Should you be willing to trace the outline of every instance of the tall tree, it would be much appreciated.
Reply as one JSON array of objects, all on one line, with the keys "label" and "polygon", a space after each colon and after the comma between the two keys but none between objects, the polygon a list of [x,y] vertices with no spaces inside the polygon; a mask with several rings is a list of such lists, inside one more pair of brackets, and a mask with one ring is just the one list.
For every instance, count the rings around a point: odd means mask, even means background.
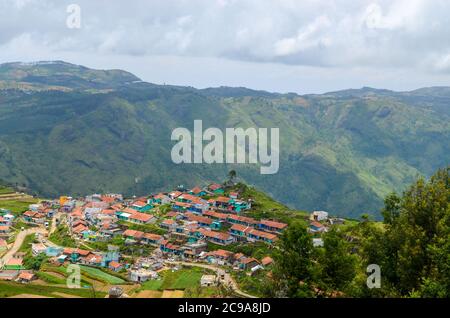
[{"label": "tall tree", "polygon": [[307,232],[306,226],[294,221],[282,235],[278,244],[278,248],[274,254],[274,264],[273,277],[275,285],[276,296],[297,297],[307,297],[312,295],[311,288],[314,280],[313,261],[313,249],[311,237]]},{"label": "tall tree", "polygon": [[320,258],[320,264],[322,268],[321,277],[322,281],[326,284],[327,288],[332,290],[345,291],[346,287],[351,283],[355,276],[356,272],[356,257],[350,253],[350,249],[348,245],[336,228],[333,228],[323,236],[324,244],[324,252]]}]

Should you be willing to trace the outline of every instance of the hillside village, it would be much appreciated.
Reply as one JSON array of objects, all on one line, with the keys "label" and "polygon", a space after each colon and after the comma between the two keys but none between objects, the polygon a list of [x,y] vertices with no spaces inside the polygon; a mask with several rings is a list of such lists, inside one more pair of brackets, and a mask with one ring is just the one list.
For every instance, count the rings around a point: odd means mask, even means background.
[{"label": "hillside village", "polygon": [[[239,289],[238,277],[250,277],[261,272],[269,272],[273,261],[270,255],[276,242],[290,224],[274,217],[258,218],[250,216],[258,202],[244,194],[241,187],[218,184],[210,184],[204,187],[185,188],[181,186],[170,192],[163,192],[140,197],[125,198],[120,194],[95,194],[80,198],[63,196],[54,200],[43,200],[30,204],[23,213],[13,213],[5,209],[0,209],[0,280],[30,284],[42,278],[38,271],[26,266],[27,258],[42,259],[51,267],[66,268],[68,264],[77,264],[91,268],[96,268],[131,283],[140,284],[161,279],[161,273],[170,269],[175,272],[184,266],[197,266],[205,269],[200,278],[200,287],[225,286],[244,297],[252,297]],[[344,223],[344,219],[330,218],[325,211],[315,211],[304,218],[308,224],[314,246],[322,246],[321,233],[326,232],[331,223]],[[252,246],[262,251],[258,258],[239,251]],[[32,236],[28,243],[32,255],[26,255],[20,250],[26,250],[26,235]]]}]

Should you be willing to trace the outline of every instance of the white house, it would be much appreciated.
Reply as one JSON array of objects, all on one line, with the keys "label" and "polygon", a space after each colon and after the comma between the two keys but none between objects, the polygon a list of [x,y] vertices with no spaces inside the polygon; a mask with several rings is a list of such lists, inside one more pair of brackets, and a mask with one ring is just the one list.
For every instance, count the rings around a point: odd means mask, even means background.
[{"label": "white house", "polygon": [[314,221],[320,221],[327,220],[328,218],[328,212],[324,211],[314,211],[311,215],[310,219]]}]

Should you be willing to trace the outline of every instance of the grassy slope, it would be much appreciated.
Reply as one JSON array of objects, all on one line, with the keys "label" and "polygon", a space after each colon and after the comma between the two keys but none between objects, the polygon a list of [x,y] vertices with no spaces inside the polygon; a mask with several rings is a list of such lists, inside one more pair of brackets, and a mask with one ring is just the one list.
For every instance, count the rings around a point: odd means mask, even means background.
[{"label": "grassy slope", "polygon": [[[55,294],[55,292],[60,293],[86,298],[93,297],[91,289],[72,289],[63,287],[43,285],[23,284],[12,282],[0,281],[0,297],[8,297],[16,295],[25,294],[39,295],[49,297],[61,298],[62,296]],[[103,292],[96,292],[96,297],[103,298],[106,294]]]}]

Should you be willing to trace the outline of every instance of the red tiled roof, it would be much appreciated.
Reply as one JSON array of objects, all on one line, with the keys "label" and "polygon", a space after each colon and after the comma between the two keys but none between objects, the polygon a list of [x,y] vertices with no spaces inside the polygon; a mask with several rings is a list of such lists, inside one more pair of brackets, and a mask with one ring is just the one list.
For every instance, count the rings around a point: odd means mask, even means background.
[{"label": "red tiled roof", "polygon": [[128,236],[136,238],[140,238],[143,237],[144,233],[144,232],[128,229],[123,232],[123,236]]},{"label": "red tiled roof", "polygon": [[27,280],[31,280],[36,276],[33,273],[29,272],[21,272],[18,277],[20,279]]},{"label": "red tiled roof", "polygon": [[150,214],[142,213],[134,211],[129,218],[131,219],[138,220],[143,222],[147,222],[151,220],[154,216]]},{"label": "red tiled roof", "polygon": [[111,261],[109,264],[109,267],[115,268],[116,269],[122,266],[123,265],[115,261]]},{"label": "red tiled roof", "polygon": [[218,202],[224,203],[228,203],[231,199],[226,197],[221,196],[219,197],[216,199],[214,199]]},{"label": "red tiled roof", "polygon": [[204,235],[204,236],[218,239],[226,241],[226,240],[230,239],[231,235],[227,233],[220,232],[208,230],[203,229],[199,229],[199,232]]},{"label": "red tiled roof", "polygon": [[245,223],[250,224],[258,224],[258,221],[252,218],[248,217],[240,216],[232,214],[231,213],[228,217],[228,219],[231,219],[236,221]]},{"label": "red tiled roof", "polygon": [[270,220],[261,220],[260,223],[269,227],[271,227],[279,229],[283,229],[287,227],[288,225],[285,223],[278,222]]},{"label": "red tiled roof", "polygon": [[217,184],[212,184],[208,186],[209,189],[214,191],[223,187],[221,185],[216,183]]},{"label": "red tiled roof", "polygon": [[162,236],[157,234],[149,233],[145,233],[144,236],[144,238],[146,238],[150,240],[158,241],[162,239],[164,237]]},{"label": "red tiled roof", "polygon": [[261,260],[261,264],[265,266],[270,264],[273,263],[273,259],[271,257],[267,256],[265,257]]},{"label": "red tiled roof", "polygon": [[200,187],[197,186],[193,188],[192,187],[191,192],[194,192],[192,193],[197,194],[203,191],[202,190]]}]

